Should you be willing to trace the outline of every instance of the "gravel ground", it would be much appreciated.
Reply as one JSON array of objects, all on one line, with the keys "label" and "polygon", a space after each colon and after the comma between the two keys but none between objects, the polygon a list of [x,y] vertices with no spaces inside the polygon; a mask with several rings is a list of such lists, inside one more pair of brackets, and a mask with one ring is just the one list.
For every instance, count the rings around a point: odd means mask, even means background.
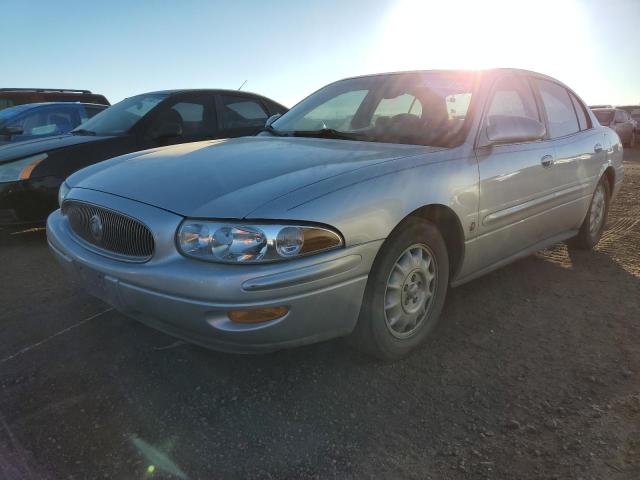
[{"label": "gravel ground", "polygon": [[261,356],[236,356],[211,352],[176,340],[125,318],[70,284],[47,250],[42,232],[0,232],[0,479],[105,478],[359,478],[640,479],[640,150],[629,150],[627,155],[625,185],[610,213],[608,229],[596,252],[572,252],[561,244],[450,292],[442,320],[429,344],[405,361],[390,365],[376,363],[337,341]]}]

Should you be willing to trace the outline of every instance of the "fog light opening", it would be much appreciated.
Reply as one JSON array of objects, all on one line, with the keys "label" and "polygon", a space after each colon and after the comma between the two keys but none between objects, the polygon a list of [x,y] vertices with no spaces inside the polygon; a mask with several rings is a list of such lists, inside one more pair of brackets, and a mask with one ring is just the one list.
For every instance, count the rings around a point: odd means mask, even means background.
[{"label": "fog light opening", "polygon": [[288,314],[289,308],[285,306],[278,306],[276,307],[267,307],[254,309],[240,310],[232,310],[227,313],[229,319],[235,323],[250,324],[266,322],[280,318]]}]

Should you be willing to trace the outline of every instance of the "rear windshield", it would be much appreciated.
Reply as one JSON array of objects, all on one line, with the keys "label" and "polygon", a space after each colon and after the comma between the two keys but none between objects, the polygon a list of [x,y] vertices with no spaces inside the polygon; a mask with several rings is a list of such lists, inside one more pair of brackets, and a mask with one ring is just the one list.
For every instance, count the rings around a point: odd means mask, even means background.
[{"label": "rear windshield", "polygon": [[608,125],[611,121],[613,117],[613,111],[596,111],[598,110],[594,111],[593,112],[601,125]]}]

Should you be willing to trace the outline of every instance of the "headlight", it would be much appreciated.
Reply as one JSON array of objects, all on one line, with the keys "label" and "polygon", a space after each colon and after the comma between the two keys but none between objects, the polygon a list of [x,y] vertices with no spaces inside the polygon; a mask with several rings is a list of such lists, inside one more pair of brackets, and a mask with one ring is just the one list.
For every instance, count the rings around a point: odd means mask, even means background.
[{"label": "headlight", "polygon": [[338,248],[343,246],[342,236],[327,227],[290,224],[256,224],[249,222],[235,222],[231,223],[195,220],[185,220],[179,228],[177,234],[177,247],[184,255],[204,260],[225,263],[258,263],[290,259]]},{"label": "headlight", "polygon": [[9,182],[28,179],[35,168],[42,161],[47,158],[48,154],[44,153],[42,154],[34,155],[17,161],[13,161],[5,164],[0,164],[0,182]]},{"label": "headlight", "polygon": [[58,202],[60,207],[62,207],[62,203],[70,190],[70,187],[65,183],[67,182],[63,182],[60,186],[58,194]]}]

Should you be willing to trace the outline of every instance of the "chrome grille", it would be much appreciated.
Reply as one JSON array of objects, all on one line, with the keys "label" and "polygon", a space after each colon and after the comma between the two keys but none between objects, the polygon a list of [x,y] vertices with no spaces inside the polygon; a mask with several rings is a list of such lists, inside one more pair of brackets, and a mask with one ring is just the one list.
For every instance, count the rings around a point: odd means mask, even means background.
[{"label": "chrome grille", "polygon": [[90,204],[70,200],[63,203],[62,210],[63,214],[67,216],[72,231],[82,240],[101,250],[136,261],[146,261],[153,255],[154,247],[153,237],[149,229],[139,221],[120,213]]}]

